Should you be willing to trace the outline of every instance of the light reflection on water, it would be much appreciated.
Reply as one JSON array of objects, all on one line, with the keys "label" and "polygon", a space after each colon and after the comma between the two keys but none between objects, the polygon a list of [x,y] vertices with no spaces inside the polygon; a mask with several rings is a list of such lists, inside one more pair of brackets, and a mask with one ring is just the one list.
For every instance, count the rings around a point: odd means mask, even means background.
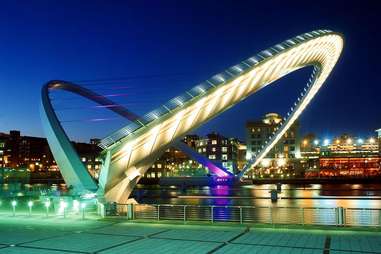
[{"label": "light reflection on water", "polygon": [[[381,184],[330,184],[292,185],[282,184],[282,191],[279,195],[280,199],[276,202],[271,202],[269,191],[277,187],[272,184],[262,184],[264,185],[226,186],[220,186],[210,187],[206,186],[196,187],[189,187],[184,189],[173,186],[159,187],[161,186],[138,186],[134,191],[132,195],[139,203],[145,203],[203,205],[209,205],[224,206],[233,205],[287,207],[334,207],[355,208],[381,208]],[[36,184],[32,185],[10,184],[0,184],[0,198],[6,198],[28,196],[37,196],[43,194],[59,196],[68,192],[64,185],[50,185]]]},{"label": "light reflection on water", "polygon": [[219,205],[223,206],[228,205],[267,206],[282,207],[334,207],[357,208],[381,208],[381,184],[334,184],[292,185],[282,184],[282,191],[279,195],[278,201],[273,202],[269,199],[270,195],[269,191],[277,186],[270,184],[264,185],[256,185],[236,186],[232,187],[226,186],[204,187],[189,187],[184,189],[173,187],[160,188],[159,186],[140,186],[134,191],[133,196],[140,203],[180,204],[197,205]]}]

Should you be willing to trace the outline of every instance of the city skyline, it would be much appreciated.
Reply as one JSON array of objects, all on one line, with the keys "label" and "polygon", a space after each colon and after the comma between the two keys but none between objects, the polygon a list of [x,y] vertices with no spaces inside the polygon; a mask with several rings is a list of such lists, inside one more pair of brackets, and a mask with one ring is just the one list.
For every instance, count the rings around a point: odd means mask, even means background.
[{"label": "city skyline", "polygon": [[[320,136],[335,135],[345,132],[360,136],[375,135],[374,131],[381,127],[377,97],[381,88],[371,82],[376,79],[377,54],[368,53],[377,49],[380,34],[375,33],[369,40],[370,31],[376,31],[376,23],[378,4],[361,6],[340,2],[330,3],[330,9],[325,9],[323,4],[312,9],[296,4],[280,9],[273,8],[279,2],[273,2],[267,5],[245,3],[239,7],[226,1],[217,6],[212,3],[176,6],[160,5],[121,4],[117,7],[100,2],[81,3],[81,8],[73,9],[74,3],[68,2],[52,6],[49,2],[37,1],[32,3],[24,2],[6,2],[1,10],[3,22],[2,32],[7,35],[0,50],[4,60],[0,64],[0,83],[3,90],[2,97],[4,110],[0,115],[0,131],[4,132],[17,128],[27,135],[44,136],[40,125],[38,107],[41,86],[51,79],[62,79],[75,81],[125,78],[118,86],[130,86],[126,96],[117,97],[124,103],[134,102],[132,109],[140,114],[145,113],[183,91],[190,88],[214,74],[262,50],[283,38],[289,38],[297,34],[324,27],[343,33],[346,39],[345,50],[332,75],[301,118],[302,132],[311,131]],[[284,115],[295,100],[295,95],[305,83],[311,70],[304,69],[278,82],[276,89],[270,86],[196,131],[202,135],[215,130],[223,135],[244,138],[244,125],[246,121],[259,118],[266,112],[276,112]],[[61,119],[80,120],[66,123],[68,131],[73,140],[84,141],[92,137],[104,137],[111,131],[125,124],[122,120],[92,123],[80,119],[88,119],[76,110],[62,112]],[[285,22],[268,22],[266,11],[282,16]],[[229,18],[215,20],[210,13],[230,14]],[[144,19],[140,19],[141,13],[149,13]],[[19,32],[25,35],[21,44]],[[70,19],[55,19],[68,15]],[[228,124],[234,118],[237,125]],[[103,88],[111,85],[101,82]],[[91,127],[92,133],[85,131]],[[144,94],[147,102],[142,100]],[[19,15],[12,15],[17,11]]]}]

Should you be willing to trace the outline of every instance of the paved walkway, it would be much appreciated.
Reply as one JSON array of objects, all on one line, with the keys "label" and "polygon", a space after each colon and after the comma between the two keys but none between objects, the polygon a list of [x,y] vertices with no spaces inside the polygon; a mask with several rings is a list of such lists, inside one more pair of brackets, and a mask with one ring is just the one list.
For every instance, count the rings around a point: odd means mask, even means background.
[{"label": "paved walkway", "polygon": [[80,220],[57,218],[15,216],[2,216],[0,218],[0,254],[25,253],[29,254],[87,253],[135,253],[153,253],[157,254],[184,253],[267,253],[291,254],[302,253],[325,253],[338,254],[381,253],[381,232],[372,232],[341,230],[329,228],[329,230],[262,228],[251,228],[244,226],[216,226],[208,224],[202,225],[184,225],[119,222],[100,220]]}]

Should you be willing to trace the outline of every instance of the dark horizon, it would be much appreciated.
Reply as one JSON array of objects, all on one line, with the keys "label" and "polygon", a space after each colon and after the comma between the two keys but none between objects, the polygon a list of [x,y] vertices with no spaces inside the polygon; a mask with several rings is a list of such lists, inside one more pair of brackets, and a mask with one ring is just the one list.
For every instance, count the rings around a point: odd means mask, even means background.
[{"label": "dark horizon", "polygon": [[[345,38],[344,53],[323,87],[300,118],[301,133],[312,132],[323,138],[330,138],[345,133],[364,137],[375,136],[374,130],[381,128],[381,109],[379,99],[381,87],[377,85],[378,78],[377,73],[380,39],[378,20],[381,4],[372,2],[355,4],[342,1],[323,1],[318,5],[311,5],[298,1],[286,4],[280,1],[262,3],[242,2],[238,5],[228,1],[184,4],[168,1],[160,4],[148,2],[139,3],[91,1],[53,3],[49,1],[5,1],[0,11],[0,32],[5,36],[0,42],[0,82],[3,110],[0,114],[0,132],[8,132],[12,129],[20,130],[24,135],[43,136],[39,114],[40,90],[43,84],[52,79],[79,81],[105,79],[109,81],[89,81],[80,83],[104,94],[114,95],[117,102],[128,105],[135,112],[143,114],[219,72],[267,48],[296,35],[318,29],[329,29],[343,34]],[[276,112],[284,115],[295,100],[299,91],[307,81],[311,68],[306,68],[284,78],[249,98],[194,132],[203,135],[214,130],[226,136],[243,139],[245,132],[245,121],[258,119],[267,112]],[[52,97],[59,116],[72,140],[87,141],[92,137],[103,137],[127,123],[104,111],[88,110],[92,105],[77,97],[59,92]],[[90,120],[95,117],[109,120],[94,123]],[[110,79],[123,79],[119,83]]]}]

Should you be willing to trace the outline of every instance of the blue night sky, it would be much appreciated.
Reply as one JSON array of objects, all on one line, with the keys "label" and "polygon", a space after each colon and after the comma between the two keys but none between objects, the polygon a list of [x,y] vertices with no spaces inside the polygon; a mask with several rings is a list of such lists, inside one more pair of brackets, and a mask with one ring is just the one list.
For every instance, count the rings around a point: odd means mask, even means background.
[{"label": "blue night sky", "polygon": [[[219,72],[279,42],[302,33],[317,29],[330,29],[344,34],[346,42],[343,55],[326,84],[304,112],[300,120],[302,133],[313,132],[328,138],[344,132],[360,136],[374,135],[374,130],[381,128],[380,85],[380,29],[378,24],[381,7],[380,1],[357,1],[357,5],[344,1],[260,1],[194,1],[186,3],[159,1],[8,1],[0,0],[0,84],[1,90],[0,132],[7,132],[11,129],[19,129],[26,135],[44,136],[39,115],[40,88],[46,82],[53,79],[76,81],[102,94],[113,95],[113,99],[140,114],[144,113]],[[246,120],[258,118],[270,111],[285,114],[306,82],[311,69],[304,69],[290,75],[259,92],[200,128],[196,133],[203,134],[215,130],[227,136],[244,137],[244,127]],[[102,137],[128,123],[108,112],[94,108],[92,103],[63,91],[55,91],[51,96],[58,115],[70,137],[76,140],[87,140],[91,137]],[[105,121],[93,122],[94,118],[105,118]]]}]

